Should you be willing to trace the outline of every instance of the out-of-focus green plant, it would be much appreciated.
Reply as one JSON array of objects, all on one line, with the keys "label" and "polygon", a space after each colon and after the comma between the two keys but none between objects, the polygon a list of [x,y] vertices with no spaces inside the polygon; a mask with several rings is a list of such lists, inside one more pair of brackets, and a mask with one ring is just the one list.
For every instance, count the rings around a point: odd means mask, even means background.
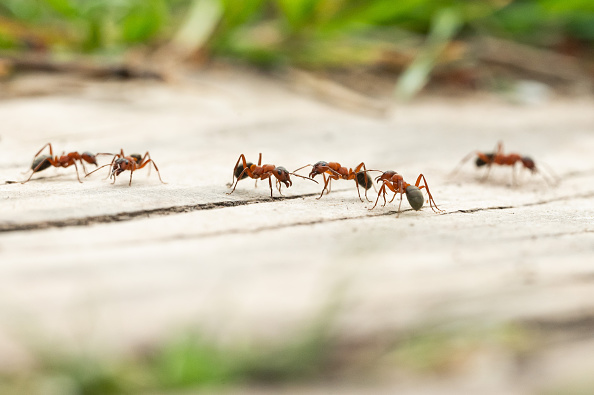
[{"label": "out-of-focus green plant", "polygon": [[[202,49],[212,56],[246,61],[253,64],[270,67],[290,65],[308,68],[346,67],[380,64],[388,53],[405,52],[409,68],[408,76],[401,82],[399,92],[410,91],[407,96],[423,85],[429,72],[442,61],[434,43],[439,35],[442,49],[448,42],[480,36],[492,36],[542,47],[558,47],[567,42],[577,42],[590,48],[594,45],[594,3],[590,0],[418,0],[165,0],[3,0],[0,4],[0,48],[11,49],[44,48],[52,51],[122,53],[134,46],[156,47],[165,43],[181,44],[186,51]],[[437,31],[448,23],[450,33],[440,36]]]},{"label": "out-of-focus green plant", "polygon": [[[594,3],[589,0],[515,0],[409,0],[405,1],[379,0],[214,0],[223,11],[212,15],[209,23],[216,27],[207,44],[213,52],[229,56],[250,56],[245,52],[266,50],[279,54],[281,58],[302,58],[298,51],[312,48],[319,44],[325,52],[328,48],[328,42],[336,40],[338,46],[350,39],[365,38],[368,46],[370,32],[383,32],[385,41],[391,38],[384,33],[391,30],[406,31],[417,34],[428,34],[436,15],[447,9],[456,9],[463,27],[462,34],[472,35],[477,32],[521,40],[537,45],[548,45],[552,37],[569,35],[582,40],[594,42]],[[0,4],[0,37],[4,47],[11,45],[18,47],[20,38],[28,34],[43,36],[44,31],[51,38],[48,43],[51,49],[54,45],[74,51],[124,49],[133,45],[159,43],[172,37],[183,22],[192,5],[201,0],[3,0]]]}]

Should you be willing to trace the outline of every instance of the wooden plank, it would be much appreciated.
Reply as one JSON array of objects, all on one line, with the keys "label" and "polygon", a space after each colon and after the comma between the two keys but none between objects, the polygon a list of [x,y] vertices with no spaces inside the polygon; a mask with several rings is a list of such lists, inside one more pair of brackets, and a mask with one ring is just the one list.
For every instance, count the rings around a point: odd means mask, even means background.
[{"label": "wooden plank", "polygon": [[[592,99],[558,100],[539,107],[515,107],[491,100],[422,100],[415,104],[394,106],[392,113],[382,119],[347,113],[296,94],[269,80],[226,72],[199,75],[176,87],[140,82],[125,84],[84,83],[81,91],[42,97],[13,98],[0,103],[4,127],[0,135],[0,180],[22,180],[33,155],[44,143],[53,142],[55,150],[150,152],[167,184],[160,184],[155,174],[136,173],[130,187],[125,173],[112,185],[101,171],[78,184],[73,168],[45,170],[28,183],[0,184],[0,352],[26,364],[30,339],[40,338],[101,353],[118,353],[164,338],[180,328],[194,326],[222,341],[240,337],[281,338],[306,323],[336,297],[342,307],[336,319],[337,332],[350,339],[370,339],[381,333],[404,333],[432,323],[479,322],[503,324],[586,316],[594,309],[591,266],[594,207],[594,186],[590,158],[594,145]],[[319,160],[338,161],[353,167],[364,160],[368,168],[400,171],[410,183],[422,171],[443,214],[435,214],[427,207],[415,213],[405,200],[398,218],[395,203],[369,210],[373,203],[359,202],[353,181],[335,181],[331,195],[315,199],[322,186],[295,177],[293,187],[284,190],[285,198],[270,198],[267,182],[242,181],[232,195],[227,194],[233,166],[241,152],[254,162],[261,151],[265,161],[293,169]],[[469,162],[454,179],[447,176],[462,157],[474,148],[490,152],[498,140],[504,140],[507,150],[524,152],[552,166],[564,182],[551,188],[540,177],[524,174],[519,186],[512,187],[510,169],[493,168],[488,181],[479,181],[480,173]]]}]

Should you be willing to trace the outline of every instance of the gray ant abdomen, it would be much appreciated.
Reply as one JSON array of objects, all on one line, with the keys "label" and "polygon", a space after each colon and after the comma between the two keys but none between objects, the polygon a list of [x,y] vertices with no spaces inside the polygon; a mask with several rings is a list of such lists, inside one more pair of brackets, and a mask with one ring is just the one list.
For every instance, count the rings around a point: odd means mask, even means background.
[{"label": "gray ant abdomen", "polygon": [[46,169],[51,166],[51,164],[48,159],[52,157],[51,156],[43,155],[38,157],[32,162],[31,169],[35,171],[33,172],[38,172],[43,170]]},{"label": "gray ant abdomen", "polygon": [[[240,163],[235,170],[235,173],[234,171],[235,178],[239,178],[242,173],[244,169],[243,164]],[[248,176],[247,172],[244,172],[240,179],[244,179],[248,177]],[[249,168],[254,164],[251,162],[246,162],[247,168]]]},{"label": "gray ant abdomen", "polygon": [[406,193],[407,199],[409,203],[414,210],[420,210],[424,203],[424,197],[422,192],[417,186],[409,185],[406,189]]},{"label": "gray ant abdomen", "polygon": [[371,176],[367,173],[363,171],[356,173],[356,175],[357,183],[361,186],[365,188],[367,190],[371,188],[373,184],[373,182]]}]

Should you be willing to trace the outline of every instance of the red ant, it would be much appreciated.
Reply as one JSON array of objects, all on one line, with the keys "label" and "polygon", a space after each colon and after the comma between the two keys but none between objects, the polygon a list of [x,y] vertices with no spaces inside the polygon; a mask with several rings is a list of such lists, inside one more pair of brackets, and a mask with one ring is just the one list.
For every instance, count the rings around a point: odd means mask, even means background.
[{"label": "red ant", "polygon": [[367,173],[369,171],[378,171],[376,170],[367,170],[364,163],[362,162],[354,169],[341,166],[341,164],[337,162],[331,162],[319,161],[313,165],[309,164],[297,169],[296,171],[308,166],[313,166],[308,178],[313,179],[316,175],[321,174],[323,175],[324,183],[324,187],[320,195],[317,199],[319,199],[323,196],[324,192],[330,193],[332,179],[336,180],[340,179],[349,180],[355,180],[355,184],[357,188],[359,199],[363,201],[360,196],[359,185],[365,188],[365,198],[369,201],[367,197],[367,190],[373,186],[373,182],[371,178]]},{"label": "red ant", "polygon": [[116,181],[116,177],[126,170],[130,170],[130,177],[129,186],[131,185],[133,172],[143,168],[151,162],[157,172],[160,181],[165,184],[165,183],[161,178],[159,170],[155,162],[151,159],[148,151],[142,156],[139,154],[132,154],[128,156],[125,155],[123,149],[121,149],[120,154],[115,154],[111,163],[102,166],[86,175],[85,177],[106,166],[110,166],[111,168],[109,178],[113,177],[112,185]]},{"label": "red ant", "polygon": [[[386,187],[395,193],[393,198],[388,202],[391,203],[399,192],[400,196],[400,203],[398,207],[398,214],[399,216],[402,200],[402,195],[406,194],[409,203],[413,209],[417,211],[421,209],[425,200],[421,189],[425,188],[429,197],[428,201],[433,211],[437,213],[444,211],[438,208],[430,192],[425,176],[420,173],[414,186],[404,181],[403,176],[394,171],[387,171],[376,178],[376,182],[383,181],[383,184],[378,192],[378,196],[374,205],[370,210],[376,207],[380,197],[383,196],[384,200],[384,207],[386,203]],[[423,180],[424,185],[420,186],[421,180]]]},{"label": "red ant", "polygon": [[[67,154],[62,153],[62,156],[54,156],[52,144],[47,142],[35,155],[31,167],[32,173],[26,181],[20,182],[23,184],[29,181],[35,173],[46,169],[51,166],[58,167],[63,167],[65,168],[74,165],[77,175],[78,181],[82,183],[80,178],[76,161],[79,161],[85,174],[87,174],[84,162],[96,165],[97,167],[96,155],[112,155],[105,153],[93,154],[89,152],[84,152],[81,154],[77,152],[71,152]],[[38,155],[47,147],[49,147],[50,155]]]},{"label": "red ant", "polygon": [[469,160],[474,155],[476,155],[475,166],[480,167],[487,166],[487,171],[483,179],[488,177],[491,167],[493,164],[512,167],[512,172],[513,184],[515,184],[516,175],[515,168],[516,163],[520,163],[525,168],[529,170],[532,174],[540,173],[546,182],[552,185],[554,184],[554,180],[549,180],[545,174],[537,168],[533,159],[527,156],[522,156],[516,153],[504,154],[503,151],[503,142],[498,142],[495,152],[489,153],[485,153],[478,151],[474,151],[465,156],[457,167],[451,174],[452,176],[456,174],[465,162]]},{"label": "red ant", "polygon": [[[268,179],[272,198],[273,195],[272,180],[271,176],[274,176],[276,179],[278,190],[282,197],[281,187],[281,183],[284,183],[287,188],[293,185],[289,175],[294,175],[305,179],[309,179],[297,174],[288,172],[284,167],[267,164],[261,165],[262,161],[262,152],[259,156],[258,164],[256,165],[250,162],[247,162],[244,154],[240,154],[233,171],[233,180],[231,184],[235,184],[232,190],[228,194],[233,193],[236,188],[239,181],[247,177],[258,180],[263,180]],[[234,181],[236,177],[238,181]]]}]

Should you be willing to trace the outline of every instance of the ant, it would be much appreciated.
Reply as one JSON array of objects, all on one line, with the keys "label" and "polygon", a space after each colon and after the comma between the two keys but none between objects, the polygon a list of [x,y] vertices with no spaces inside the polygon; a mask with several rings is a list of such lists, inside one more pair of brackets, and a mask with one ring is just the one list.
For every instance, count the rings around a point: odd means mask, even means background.
[{"label": "ant", "polygon": [[[455,175],[466,161],[467,161],[474,155],[476,155],[475,166],[480,167],[487,166],[487,171],[482,180],[486,180],[493,164],[512,167],[512,174],[513,184],[516,184],[516,176],[515,167],[516,163],[520,163],[520,165],[527,169],[533,174],[538,173],[542,175],[544,180],[551,185],[555,184],[554,180],[550,180],[544,173],[537,168],[534,160],[530,157],[526,156],[522,156],[516,153],[504,154],[503,151],[503,142],[498,142],[495,152],[485,153],[478,151],[474,151],[465,156],[460,163],[451,174],[451,176]],[[554,179],[556,177],[550,176]]]},{"label": "ant", "polygon": [[240,154],[233,171],[233,180],[231,185],[235,184],[229,194],[233,193],[236,188],[239,181],[247,177],[257,180],[263,180],[268,179],[272,198],[273,194],[272,181],[271,175],[276,178],[277,188],[282,197],[281,187],[281,183],[284,183],[287,188],[293,185],[289,175],[292,175],[306,179],[310,179],[297,174],[288,172],[284,167],[267,164],[261,165],[262,161],[262,152],[259,156],[258,164],[256,165],[250,162],[247,162],[244,154]]},{"label": "ant", "polygon": [[[400,196],[400,203],[398,207],[398,214],[399,216],[402,200],[402,195],[406,194],[409,203],[413,209],[417,211],[421,209],[425,200],[421,189],[425,188],[429,197],[428,201],[433,211],[437,213],[444,211],[438,208],[430,192],[425,176],[420,173],[414,186],[404,181],[403,176],[394,171],[387,171],[376,178],[376,182],[383,181],[383,184],[378,192],[378,196],[374,205],[370,210],[376,207],[380,197],[383,196],[384,200],[384,207],[386,203],[386,187],[395,193],[393,198],[388,202],[391,203],[399,192]],[[422,179],[424,184],[420,186],[420,184]]]},{"label": "ant", "polygon": [[313,166],[308,178],[313,179],[316,175],[321,174],[323,175],[324,183],[324,187],[320,195],[317,199],[319,199],[323,196],[324,192],[330,193],[332,179],[336,180],[340,179],[349,180],[355,180],[355,184],[357,188],[359,199],[363,201],[360,196],[359,185],[365,188],[365,198],[369,201],[367,197],[367,190],[373,186],[373,182],[371,178],[367,173],[369,171],[379,171],[377,170],[367,170],[364,163],[362,162],[354,169],[341,166],[341,164],[337,162],[331,162],[319,161],[313,165],[309,164],[297,169],[296,171],[308,166]]},{"label": "ant", "polygon": [[[86,176],[87,174],[86,169],[84,164],[85,160],[87,163],[97,165],[96,155],[112,155],[107,153],[103,153],[93,154],[89,152],[84,152],[81,154],[75,151],[67,154],[63,152],[61,156],[54,156],[52,144],[47,142],[35,155],[31,167],[32,173],[26,181],[20,182],[23,184],[31,180],[32,176],[36,173],[46,169],[51,166],[58,167],[63,167],[65,168],[74,165],[77,175],[78,181],[82,183],[80,178],[76,161],[79,161]],[[49,147],[49,155],[39,155],[46,147]]]},{"label": "ant", "polygon": [[151,159],[148,151],[142,156],[139,154],[132,154],[128,156],[125,155],[123,149],[121,149],[119,154],[115,154],[110,164],[107,164],[100,167],[87,174],[85,177],[106,166],[110,166],[111,170],[109,174],[109,178],[113,177],[112,185],[116,181],[116,177],[126,170],[130,170],[130,177],[129,186],[131,185],[133,172],[143,168],[151,162],[157,172],[160,181],[164,184],[166,184],[161,178],[159,170],[155,162]]}]

